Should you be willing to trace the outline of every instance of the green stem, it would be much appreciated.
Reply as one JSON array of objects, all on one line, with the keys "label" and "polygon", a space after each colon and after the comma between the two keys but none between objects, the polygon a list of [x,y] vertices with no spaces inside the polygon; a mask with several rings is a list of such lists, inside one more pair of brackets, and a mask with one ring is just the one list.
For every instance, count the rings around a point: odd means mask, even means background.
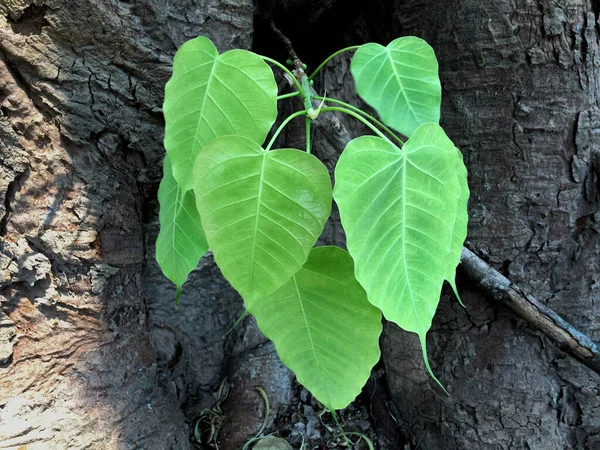
[{"label": "green stem", "polygon": [[294,83],[300,95],[304,95],[302,93],[302,88],[300,84],[292,72],[286,67],[282,64],[277,61],[265,56],[261,55],[259,55],[263,60],[275,65],[281,69],[289,75],[291,79]]},{"label": "green stem", "polygon": [[257,437],[261,436],[265,429],[268,423],[269,413],[270,415],[270,410],[269,401],[266,392],[260,387],[256,387],[256,389],[259,393],[263,400],[265,404],[265,410],[263,423],[259,431],[256,436]]},{"label": "green stem", "polygon": [[330,411],[336,424],[340,431],[343,438],[350,448],[352,448],[352,444],[351,442],[346,435],[339,421],[336,413],[334,409],[330,409]]},{"label": "green stem", "polygon": [[307,112],[307,111],[303,110],[302,111],[298,111],[292,114],[285,119],[278,128],[271,139],[266,148],[267,151],[269,151],[276,139],[279,135],[285,126],[293,119],[302,115],[306,116]]},{"label": "green stem", "polygon": [[347,108],[339,107],[325,107],[321,109],[321,112],[328,112],[332,111],[341,112],[349,115],[355,118],[364,124],[368,127],[377,135],[383,139],[390,141],[384,134],[366,119],[360,115]]},{"label": "green stem", "polygon": [[305,109],[307,111],[311,109],[312,108],[311,91],[310,82],[306,76],[307,75],[303,75],[301,79],[302,92]]},{"label": "green stem", "polygon": [[310,78],[307,79],[312,80],[316,75],[330,60],[339,55],[347,51],[351,51],[356,50],[361,47],[359,46],[352,46],[345,48],[338,51],[331,55],[320,64],[312,73],[309,77]]},{"label": "green stem", "polygon": [[294,92],[277,96],[277,101],[281,100],[294,97],[300,95],[300,93],[301,92],[297,91],[295,92]]},{"label": "green stem", "polygon": [[310,137],[311,127],[311,121],[310,117],[307,115],[305,116],[306,136],[306,152],[310,154],[311,152],[311,141]]},{"label": "green stem", "polygon": [[338,104],[343,106],[351,110],[360,114],[367,119],[369,119],[395,139],[401,146],[404,145],[404,141],[403,141],[391,130],[387,126],[377,119],[360,109],[340,100],[333,98],[317,96],[312,97],[316,100],[325,100],[325,102],[330,102]]},{"label": "green stem", "polygon": [[242,448],[242,450],[248,450],[252,444],[256,442],[261,440],[262,435],[268,423],[269,413],[270,415],[270,410],[268,398],[266,392],[260,387],[256,387],[256,389],[262,398],[265,404],[265,410],[263,423],[257,434],[252,438],[246,442]]},{"label": "green stem", "polygon": [[365,441],[369,449],[370,450],[374,450],[374,447],[372,441],[367,436],[362,433],[356,432],[345,432],[346,437],[347,436],[357,436]]}]

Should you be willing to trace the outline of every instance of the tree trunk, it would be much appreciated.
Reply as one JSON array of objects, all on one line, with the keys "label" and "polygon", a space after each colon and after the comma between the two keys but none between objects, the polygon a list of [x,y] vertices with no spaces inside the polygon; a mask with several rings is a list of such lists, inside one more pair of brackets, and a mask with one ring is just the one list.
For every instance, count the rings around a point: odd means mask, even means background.
[{"label": "tree trunk", "polygon": [[[437,51],[444,90],[442,124],[463,153],[470,173],[469,240],[472,248],[516,283],[590,336],[600,336],[598,282],[600,275],[599,203],[600,143],[598,8],[597,2],[580,1],[556,2],[531,0],[484,2],[465,0],[450,2],[417,0],[398,2],[392,12],[394,29],[426,38]],[[597,391],[598,375],[567,356],[503,308],[493,306],[477,291],[461,282],[465,311],[449,295],[443,298],[429,338],[430,353],[435,362],[434,369],[451,393],[449,397],[441,395],[422,370],[415,339],[389,325],[383,343],[389,386],[402,423],[414,444],[420,443],[420,448],[462,449],[466,448],[501,449],[600,448],[600,398]]]},{"label": "tree trunk", "polygon": [[201,33],[209,36],[222,50],[234,47],[250,48],[252,36],[252,6],[244,0],[216,1],[26,1],[0,2],[0,138],[2,181],[2,294],[0,406],[0,448],[56,449],[107,448],[190,449],[185,400],[195,408],[211,407],[213,390],[220,384],[226,345],[225,333],[241,310],[241,302],[207,259],[197,270],[183,298],[179,315],[174,310],[174,290],[155,266],[153,244],[157,233],[156,192],[161,175],[163,121],[161,108],[164,84],[170,76],[173,55],[180,44]]},{"label": "tree trunk", "polygon": [[[271,19],[291,38],[299,55],[312,65],[340,47],[375,40],[385,43],[400,35],[415,34],[428,40],[437,52],[444,91],[442,125],[466,157],[471,186],[469,241],[473,250],[597,341],[600,334],[597,302],[600,273],[598,197],[600,166],[597,2],[579,0],[563,3],[545,1],[411,0],[378,2],[302,1],[271,2],[242,0],[0,0],[0,196],[0,266],[0,449],[60,449],[103,448],[188,449],[197,443],[192,431],[197,424],[203,441],[220,441],[222,449],[237,449],[260,428],[265,410],[255,387],[262,387],[270,400],[269,431],[278,431],[299,447],[302,435],[312,446],[325,444],[335,433],[319,424],[318,405],[296,385],[251,320],[227,334],[244,307],[236,292],[224,281],[209,255],[203,259],[184,288],[179,311],[174,310],[174,288],[162,275],[154,259],[154,243],[158,231],[156,192],[161,175],[163,148],[162,92],[178,45],[200,34],[210,37],[220,50],[250,48],[255,31],[255,49],[283,61],[287,57],[266,24]],[[345,412],[346,427],[375,435],[377,448],[468,449],[509,449],[600,448],[600,404],[596,375],[560,351],[462,278],[459,287],[466,310],[444,294],[428,340],[432,367],[451,394],[442,394],[424,371],[417,339],[389,324],[383,336],[383,363],[368,386],[368,394]],[[316,89],[346,100],[356,100],[346,58],[340,57],[317,80]],[[331,169],[339,155],[329,134],[317,128],[314,150]],[[319,242],[344,244],[336,211]],[[350,120],[338,119],[352,134],[362,130]],[[404,437],[397,435],[389,405]],[[292,127],[285,140],[299,140]]]}]

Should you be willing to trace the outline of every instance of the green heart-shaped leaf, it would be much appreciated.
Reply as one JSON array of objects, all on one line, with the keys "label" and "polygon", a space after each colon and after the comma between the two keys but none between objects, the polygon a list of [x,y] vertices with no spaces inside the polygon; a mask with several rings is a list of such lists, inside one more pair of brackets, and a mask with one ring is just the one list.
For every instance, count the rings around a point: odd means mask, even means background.
[{"label": "green heart-shaped leaf", "polygon": [[332,410],[344,408],[360,393],[380,355],[378,340],[382,330],[381,312],[370,304],[363,289],[354,276],[354,264],[349,254],[340,248],[328,246],[313,248],[304,266],[284,285],[274,293],[266,297],[247,302],[248,311],[256,317],[259,328],[274,343],[282,362],[294,372],[298,380],[321,402]]},{"label": "green heart-shaped leaf", "polygon": [[244,50],[232,50],[219,55],[211,41],[204,37],[198,37],[183,44],[175,55],[172,77],[165,86],[165,99],[163,108],[165,120],[165,147],[172,163],[174,176],[185,192],[193,188],[192,171],[195,158],[203,147],[216,137],[226,135],[241,135],[261,144],[274,123],[277,113],[277,86],[271,69],[258,55]]},{"label": "green heart-shaped leaf", "polygon": [[200,259],[209,248],[202,228],[200,217],[196,209],[194,193],[190,191],[184,193],[173,177],[171,165],[167,155],[164,160],[163,168],[164,174],[158,190],[160,231],[156,243],[156,258],[165,276],[178,286],[178,295],[190,272],[197,266]]},{"label": "green heart-shaped leaf", "polygon": [[364,44],[356,52],[351,63],[351,72],[355,80],[358,95],[375,109],[383,121],[403,134],[410,137],[420,125],[430,122],[438,123],[440,118],[441,86],[438,74],[438,64],[433,49],[423,40],[416,37],[402,37],[393,41],[386,47],[374,43]]},{"label": "green heart-shaped leaf", "polygon": [[348,144],[341,156],[336,167],[334,197],[339,207],[341,219],[347,238],[347,245],[356,265],[356,277],[368,293],[369,301],[381,309],[385,317],[406,330],[417,333],[421,341],[427,366],[425,338],[438,304],[441,288],[450,263],[450,249],[460,190],[457,175],[458,156],[455,147],[438,125],[432,123],[421,126],[401,149],[387,140],[377,137],[366,136],[355,139]]},{"label": "green heart-shaped leaf", "polygon": [[332,201],[331,183],[327,169],[315,156],[293,149],[266,151],[253,141],[242,137],[226,136],[215,139],[200,152],[194,168],[196,200],[209,245],[223,274],[246,301],[266,296],[280,287],[303,266],[311,249],[319,236],[330,213]]}]

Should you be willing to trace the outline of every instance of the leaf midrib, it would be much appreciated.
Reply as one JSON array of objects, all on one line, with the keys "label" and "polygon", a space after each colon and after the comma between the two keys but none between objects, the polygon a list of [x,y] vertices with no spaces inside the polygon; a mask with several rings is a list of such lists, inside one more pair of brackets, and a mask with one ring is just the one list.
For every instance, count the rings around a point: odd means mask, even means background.
[{"label": "leaf midrib", "polygon": [[305,324],[311,347],[311,349],[315,363],[320,382],[323,388],[327,393],[328,401],[330,396],[325,383],[318,360],[318,359],[310,328],[304,307],[301,294],[300,293],[295,275],[292,277],[301,309],[303,319]]},{"label": "leaf midrib", "polygon": [[249,291],[251,296],[254,292],[254,276],[255,256],[256,242],[258,231],[258,224],[260,216],[260,208],[262,200],[263,181],[264,179],[265,169],[268,152],[263,150],[263,160],[261,166],[257,198],[256,216],[253,233],[250,269]]},{"label": "leaf midrib", "polygon": [[421,335],[422,331],[420,319],[417,310],[408,271],[406,260],[406,221],[407,223],[406,208],[407,199],[406,196],[406,178],[409,164],[407,155],[404,155],[405,160],[404,169],[402,173],[402,193],[403,197],[402,206],[402,252],[404,261],[403,262],[406,282],[410,293],[411,302],[417,323],[418,330],[419,330],[418,334]]},{"label": "leaf midrib", "polygon": [[386,47],[385,48],[386,52],[390,61],[391,66],[400,86],[400,90],[413,117],[418,123],[418,118],[405,92],[403,84],[394,64],[394,61],[391,54],[390,50]]},{"label": "leaf midrib", "polygon": [[197,149],[197,145],[200,141],[198,137],[198,133],[202,119],[202,113],[210,88],[211,83],[213,79],[213,76],[218,59],[218,56],[214,58],[214,59],[210,74],[209,73],[208,81],[206,85],[206,90],[203,96],[202,101],[198,110],[200,113],[194,134],[195,139],[192,145],[192,150],[190,153],[190,157],[188,160],[189,163],[193,165],[193,161],[194,155]]}]

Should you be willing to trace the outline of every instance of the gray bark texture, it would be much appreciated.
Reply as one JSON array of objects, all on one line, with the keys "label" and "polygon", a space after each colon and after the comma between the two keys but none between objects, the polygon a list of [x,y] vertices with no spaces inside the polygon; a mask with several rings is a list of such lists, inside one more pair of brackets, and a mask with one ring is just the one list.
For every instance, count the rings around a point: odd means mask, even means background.
[{"label": "gray bark texture", "polygon": [[[340,446],[329,419],[318,418],[319,406],[294,380],[250,318],[228,334],[244,305],[207,255],[185,285],[178,313],[174,309],[174,287],[162,275],[154,259],[154,244],[158,231],[156,195],[164,156],[162,100],[174,53],[184,41],[201,34],[213,39],[220,51],[251,47],[254,33],[264,33],[253,14],[275,22],[292,40],[301,59],[311,44],[319,53],[372,40],[386,43],[403,34],[426,38],[437,52],[443,87],[442,125],[464,155],[470,173],[469,246],[475,253],[597,342],[600,338],[600,178],[600,58],[597,1],[499,0],[494,2],[423,0],[384,1],[355,9],[340,1],[252,2],[245,0],[0,0],[0,275],[0,449],[174,449],[211,448],[197,444],[192,431],[196,424],[203,440],[226,450],[238,449],[259,430],[266,409],[256,387],[264,389],[270,401],[267,431],[283,434],[298,449],[303,436],[313,449]],[[462,276],[458,281],[465,310],[449,295],[443,295],[428,341],[430,363],[451,395],[445,396],[425,373],[417,338],[388,323],[382,339],[383,360],[357,403],[342,414],[346,429],[368,433],[380,449],[600,449],[600,395],[597,375],[562,352]],[[340,128],[353,135],[364,130],[346,117],[335,117],[315,125],[314,151],[331,170],[339,156]],[[341,57],[318,77],[314,88],[342,100],[357,102],[349,72],[349,57]],[[345,244],[336,208],[320,243]],[[303,146],[303,130],[292,125],[284,138],[287,145]]]},{"label": "gray bark texture", "polygon": [[[469,235],[470,246],[507,277],[597,341],[600,335],[599,306],[600,255],[598,187],[600,144],[598,2],[526,0],[485,2],[400,1],[390,13],[394,29],[426,38],[437,52],[444,91],[442,125],[465,156],[471,189]],[[504,309],[490,305],[481,294],[462,283],[462,298],[468,309],[462,310],[452,298],[443,298],[428,341],[434,368],[450,392],[450,397],[441,395],[422,370],[415,339],[389,325],[382,341],[389,385],[402,427],[410,430],[410,440],[421,448],[542,449],[600,449],[600,401],[597,375],[562,353]]]}]

